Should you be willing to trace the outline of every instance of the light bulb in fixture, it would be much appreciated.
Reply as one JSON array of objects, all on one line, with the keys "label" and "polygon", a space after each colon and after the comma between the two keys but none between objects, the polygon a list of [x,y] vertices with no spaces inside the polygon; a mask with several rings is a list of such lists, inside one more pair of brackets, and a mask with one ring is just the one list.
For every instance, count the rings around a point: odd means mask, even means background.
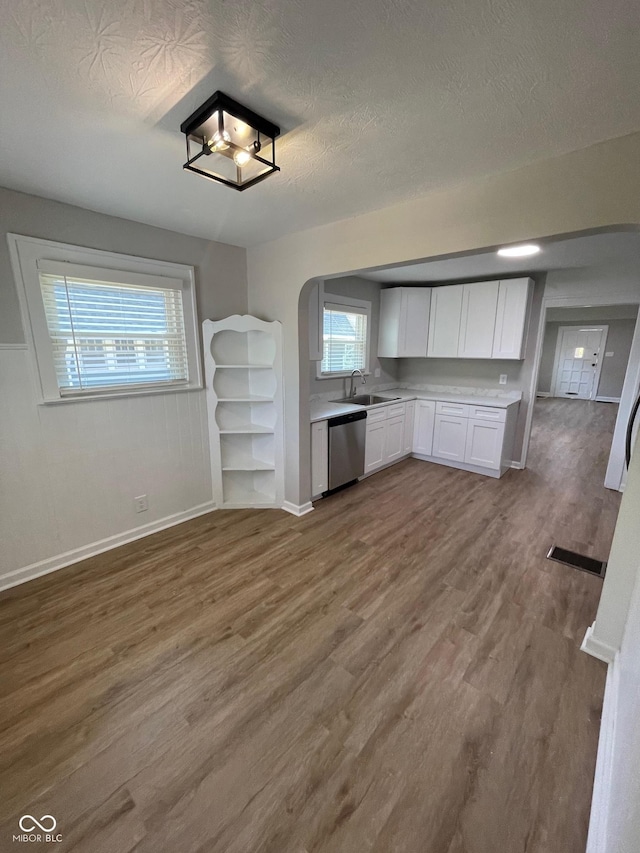
[{"label": "light bulb in fixture", "polygon": [[252,158],[252,156],[249,151],[243,150],[239,150],[234,153],[233,158],[235,164],[239,167],[245,166]]},{"label": "light bulb in fixture", "polygon": [[534,255],[540,252],[541,250],[540,246],[533,244],[521,244],[523,245],[510,246],[501,248],[497,252],[498,256],[513,258],[525,257]]},{"label": "light bulb in fixture", "polygon": [[231,138],[229,133],[224,129],[221,133],[218,129],[213,135],[208,144],[212,152],[220,152],[228,149]]}]

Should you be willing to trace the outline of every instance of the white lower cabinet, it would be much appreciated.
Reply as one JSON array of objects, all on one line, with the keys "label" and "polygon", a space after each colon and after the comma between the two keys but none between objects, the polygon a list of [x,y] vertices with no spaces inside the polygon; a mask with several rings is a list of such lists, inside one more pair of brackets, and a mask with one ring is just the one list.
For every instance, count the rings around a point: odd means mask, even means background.
[{"label": "white lower cabinet", "polygon": [[413,445],[415,410],[416,405],[415,401],[411,401],[406,404],[404,428],[404,454],[412,453]]},{"label": "white lower cabinet", "polygon": [[458,462],[464,462],[465,458],[468,418],[463,416],[443,414],[437,413],[435,419],[432,456]]},{"label": "white lower cabinet", "polygon": [[322,493],[328,490],[328,422],[325,420],[311,424],[311,489],[313,498],[320,496]]},{"label": "white lower cabinet", "polygon": [[384,466],[398,461],[411,450],[405,450],[406,436],[406,408],[405,403],[395,403],[391,406],[385,406],[368,411],[367,420],[365,458],[365,474],[371,473]]},{"label": "white lower cabinet", "polygon": [[386,420],[380,420],[372,423],[367,422],[366,435],[365,458],[365,474],[373,472],[385,464],[385,450]]},{"label": "white lower cabinet", "polygon": [[435,401],[417,400],[415,404],[413,440],[413,452],[419,454],[430,456],[432,455],[435,411]]},{"label": "white lower cabinet", "polygon": [[404,454],[404,436],[405,416],[401,415],[385,421],[386,426],[385,445],[385,465],[399,460]]},{"label": "white lower cabinet", "polygon": [[498,470],[501,465],[502,450],[505,427],[504,423],[495,423],[482,419],[468,419],[464,461],[469,464]]},{"label": "white lower cabinet", "polygon": [[[415,457],[499,478],[511,464],[518,407],[499,408],[486,405],[417,399],[406,403],[397,403],[368,410],[366,425],[365,475],[370,474],[413,453]],[[328,468],[327,434],[326,421],[312,425],[312,469],[313,497],[327,490]]]}]

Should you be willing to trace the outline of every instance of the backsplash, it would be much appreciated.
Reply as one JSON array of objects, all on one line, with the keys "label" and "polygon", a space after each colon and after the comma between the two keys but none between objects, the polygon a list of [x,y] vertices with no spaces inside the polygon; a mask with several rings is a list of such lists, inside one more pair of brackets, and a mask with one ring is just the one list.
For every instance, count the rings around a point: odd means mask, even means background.
[{"label": "backsplash", "polygon": [[[367,382],[366,387],[358,385],[357,389],[358,393],[366,393],[375,394],[397,389],[421,391],[425,392],[449,394],[464,396],[489,396],[513,399],[520,399],[521,393],[516,390],[505,390],[493,388],[481,388],[469,386],[460,386],[426,383],[390,382],[378,384],[371,384]],[[345,395],[335,391],[328,392],[310,395],[310,402],[332,402]]]}]

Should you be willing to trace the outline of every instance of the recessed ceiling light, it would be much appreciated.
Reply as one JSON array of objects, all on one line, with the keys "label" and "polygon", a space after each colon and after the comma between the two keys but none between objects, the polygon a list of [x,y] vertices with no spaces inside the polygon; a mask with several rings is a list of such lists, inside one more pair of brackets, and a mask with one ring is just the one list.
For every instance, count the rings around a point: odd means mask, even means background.
[{"label": "recessed ceiling light", "polygon": [[503,257],[517,258],[521,257],[525,257],[537,254],[541,251],[540,246],[533,244],[525,244],[520,245],[504,247],[498,250],[497,254]]}]

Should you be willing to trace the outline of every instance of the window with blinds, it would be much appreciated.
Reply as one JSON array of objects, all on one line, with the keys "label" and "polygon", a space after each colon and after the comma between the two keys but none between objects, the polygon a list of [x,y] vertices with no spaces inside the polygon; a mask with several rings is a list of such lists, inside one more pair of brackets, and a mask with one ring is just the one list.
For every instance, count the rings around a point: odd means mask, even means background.
[{"label": "window with blinds", "polygon": [[46,321],[52,349],[55,373],[61,396],[144,387],[183,384],[189,381],[188,353],[183,312],[182,292],[181,288],[157,287],[108,280],[110,271],[103,271],[105,281],[79,275],[58,274],[40,269],[39,277]]},{"label": "window with blinds", "polygon": [[364,371],[368,369],[368,332],[369,308],[352,305],[327,303],[324,304],[323,323],[323,356],[320,369],[322,375],[349,373],[356,368]]}]

